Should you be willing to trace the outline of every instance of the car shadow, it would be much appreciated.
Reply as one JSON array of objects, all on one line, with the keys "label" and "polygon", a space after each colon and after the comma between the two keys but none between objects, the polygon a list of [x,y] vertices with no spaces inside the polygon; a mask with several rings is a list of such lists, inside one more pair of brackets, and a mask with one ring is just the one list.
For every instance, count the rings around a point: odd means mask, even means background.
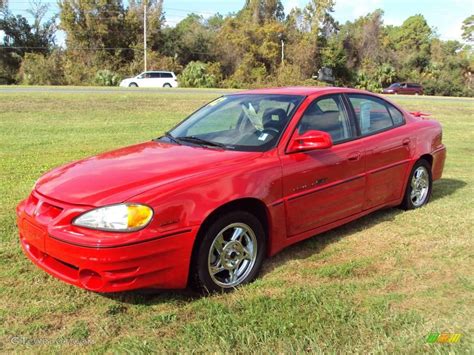
[{"label": "car shadow", "polygon": [[[351,234],[365,230],[380,223],[394,220],[397,215],[406,212],[397,208],[386,208],[374,212],[368,215],[331,230],[292,245],[265,261],[260,274],[260,278],[290,261],[307,258],[322,252],[327,246],[340,240]],[[190,289],[178,290],[166,290],[149,289],[99,295],[116,301],[122,303],[134,305],[152,305],[167,302],[182,303],[186,303],[203,297],[203,293],[196,292]],[[467,185],[465,181],[454,179],[442,179],[434,182],[433,194],[431,200],[434,201],[446,198]]]},{"label": "car shadow", "polygon": [[465,181],[456,179],[446,178],[447,179],[442,178],[442,179],[435,181],[433,185],[433,191],[432,195],[431,200],[432,201],[438,200],[450,196],[458,190],[464,188],[467,184]]}]

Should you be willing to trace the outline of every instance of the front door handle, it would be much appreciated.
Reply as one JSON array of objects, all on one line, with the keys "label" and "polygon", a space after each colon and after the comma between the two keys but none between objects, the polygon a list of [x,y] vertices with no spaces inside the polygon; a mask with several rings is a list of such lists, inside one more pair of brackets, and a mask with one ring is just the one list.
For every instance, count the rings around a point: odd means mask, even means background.
[{"label": "front door handle", "polygon": [[361,153],[359,152],[355,152],[353,153],[348,156],[348,160],[351,161],[356,161],[360,160],[361,156]]},{"label": "front door handle", "polygon": [[409,138],[405,138],[402,142],[403,145],[405,146],[409,146],[410,142],[410,139]]}]

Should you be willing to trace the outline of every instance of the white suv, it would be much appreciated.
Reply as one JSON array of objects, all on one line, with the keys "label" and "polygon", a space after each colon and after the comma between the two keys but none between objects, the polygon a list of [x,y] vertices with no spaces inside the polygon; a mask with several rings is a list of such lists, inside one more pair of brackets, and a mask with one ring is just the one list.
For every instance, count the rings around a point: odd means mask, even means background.
[{"label": "white suv", "polygon": [[133,78],[127,78],[121,81],[120,87],[166,87],[178,87],[178,84],[176,76],[173,72],[167,71],[146,71]]}]

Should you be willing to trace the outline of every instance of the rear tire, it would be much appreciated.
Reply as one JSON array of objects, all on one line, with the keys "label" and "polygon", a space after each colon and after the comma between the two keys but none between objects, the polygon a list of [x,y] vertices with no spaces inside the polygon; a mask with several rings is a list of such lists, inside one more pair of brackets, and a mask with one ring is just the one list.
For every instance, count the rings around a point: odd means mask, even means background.
[{"label": "rear tire", "polygon": [[163,86],[163,88],[171,88],[172,87],[171,84],[167,83],[166,82]]},{"label": "rear tire", "polygon": [[202,235],[197,239],[191,267],[191,281],[194,288],[206,292],[227,292],[241,285],[249,283],[257,276],[263,262],[266,248],[265,233],[261,223],[254,215],[244,211],[235,211],[218,216],[206,229],[202,231]]},{"label": "rear tire", "polygon": [[406,210],[410,210],[422,207],[428,203],[430,199],[432,191],[432,179],[431,166],[425,159],[420,159],[415,164],[409,176],[405,193],[402,203],[400,207]]},{"label": "rear tire", "polygon": [[135,83],[131,83],[130,82],[129,87],[135,87],[135,88],[139,86]]}]

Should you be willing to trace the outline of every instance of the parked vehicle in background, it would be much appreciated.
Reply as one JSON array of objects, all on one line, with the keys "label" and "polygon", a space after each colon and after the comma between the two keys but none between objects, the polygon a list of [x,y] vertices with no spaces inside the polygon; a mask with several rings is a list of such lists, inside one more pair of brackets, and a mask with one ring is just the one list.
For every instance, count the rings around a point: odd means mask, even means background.
[{"label": "parked vehicle in background", "polygon": [[167,88],[178,87],[177,77],[174,72],[166,71],[146,71],[132,78],[127,78],[121,81],[120,87],[161,87]]},{"label": "parked vehicle in background", "polygon": [[403,82],[401,83],[394,83],[389,86],[389,87],[384,89],[383,92],[385,94],[395,94],[416,95],[422,95],[423,93],[423,89],[422,85],[414,83],[411,83]]}]

